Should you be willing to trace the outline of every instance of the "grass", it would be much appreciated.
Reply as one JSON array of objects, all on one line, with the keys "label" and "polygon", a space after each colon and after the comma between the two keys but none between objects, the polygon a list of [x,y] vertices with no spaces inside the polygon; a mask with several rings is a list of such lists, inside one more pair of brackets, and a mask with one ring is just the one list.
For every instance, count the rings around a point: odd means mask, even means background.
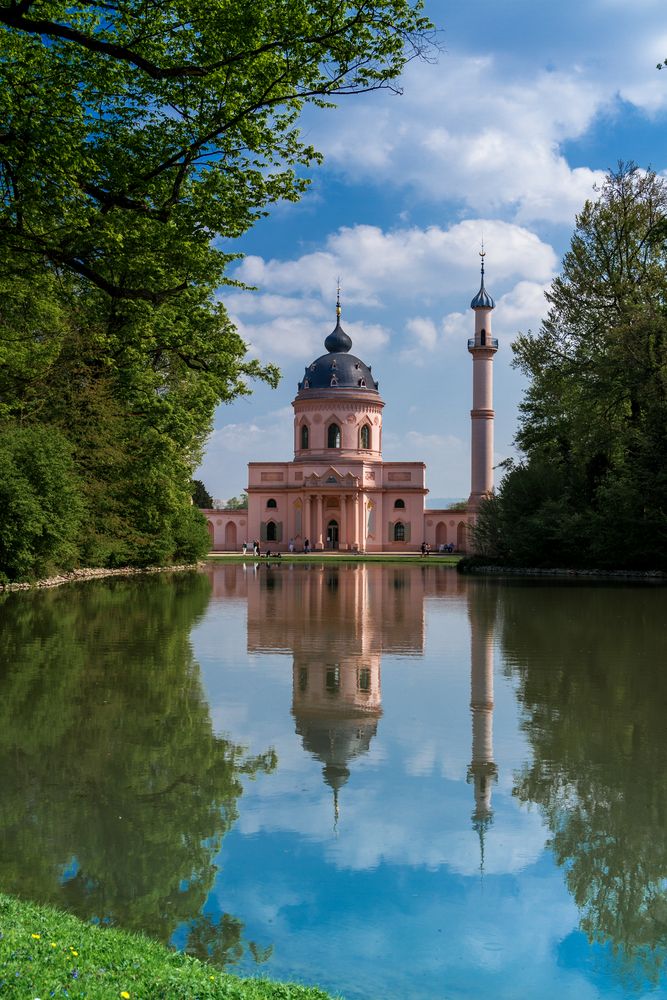
[{"label": "grass", "polygon": [[[360,563],[377,562],[398,564],[403,565],[407,564],[438,565],[456,566],[463,556],[459,554],[441,554],[432,552],[428,557],[422,557],[420,553],[399,554],[383,553],[363,554],[332,552],[316,552],[307,555],[284,553],[278,558],[271,556],[269,560],[272,563],[276,562],[315,563],[319,564],[330,563]],[[240,553],[214,552],[208,554],[207,559],[212,562],[220,559],[226,562],[245,563],[268,562],[263,555],[259,559],[249,554],[244,556]]]},{"label": "grass", "polygon": [[21,1000],[46,1000],[50,998],[77,998],[89,1000],[239,1000],[330,1000],[330,996],[319,989],[290,984],[275,983],[265,979],[240,979],[142,936],[86,923],[52,908],[21,901],[0,893],[0,997]]}]

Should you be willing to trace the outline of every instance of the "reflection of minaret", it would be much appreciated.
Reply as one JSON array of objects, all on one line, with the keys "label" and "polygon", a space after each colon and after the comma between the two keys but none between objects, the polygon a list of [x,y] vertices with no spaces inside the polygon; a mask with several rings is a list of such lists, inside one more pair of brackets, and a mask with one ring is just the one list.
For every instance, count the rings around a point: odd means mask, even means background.
[{"label": "reflection of minaret", "polygon": [[494,702],[493,679],[493,646],[495,611],[495,592],[472,586],[469,592],[469,606],[468,611],[471,630],[471,703],[472,725],[472,760],[468,770],[468,781],[474,784],[475,809],[472,815],[473,827],[478,833],[480,841],[480,871],[483,872],[484,860],[484,834],[492,822],[491,794],[493,781],[497,778],[497,767],[493,759],[493,714]]},{"label": "reflection of minaret", "polygon": [[348,765],[352,759],[368,752],[372,738],[376,733],[378,720],[381,715],[380,666],[380,653],[372,653],[363,657],[349,656],[339,662],[326,664],[308,662],[295,657],[293,672],[293,712],[296,722],[296,731],[302,738],[304,748],[323,764],[324,781],[333,789],[335,828],[339,817],[339,790],[348,780],[350,773]]}]

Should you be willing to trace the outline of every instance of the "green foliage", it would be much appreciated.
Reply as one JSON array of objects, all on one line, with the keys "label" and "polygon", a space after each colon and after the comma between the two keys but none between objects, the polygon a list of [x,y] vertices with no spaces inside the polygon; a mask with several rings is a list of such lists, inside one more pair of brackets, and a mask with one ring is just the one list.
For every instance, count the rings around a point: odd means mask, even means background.
[{"label": "green foliage", "polygon": [[641,172],[633,165],[621,165],[617,172],[609,174],[596,202],[587,202],[579,218],[561,273],[546,296],[551,308],[538,334],[521,334],[513,345],[515,364],[531,381],[522,403],[517,442],[526,455],[525,462],[510,470],[500,487],[496,507],[483,515],[485,539],[502,559],[533,565],[588,565],[606,567],[667,568],[667,256],[667,186],[652,172]]},{"label": "green foliage", "polygon": [[52,566],[71,567],[78,559],[77,541],[83,509],[80,493],[80,484],[67,440],[56,428],[47,426],[19,427],[9,425],[0,428],[0,578],[13,579],[31,577],[47,573]]},{"label": "green foliage", "polygon": [[198,480],[192,480],[192,496],[193,502],[199,509],[211,509],[213,506],[213,499],[202,481]]},{"label": "green foliage", "polygon": [[[87,513],[77,544],[83,561],[105,565],[160,563],[207,551],[202,522],[189,512],[191,481],[218,405],[248,391],[253,379],[276,385],[278,370],[246,358],[246,348],[218,299],[219,286],[233,284],[225,270],[236,257],[229,245],[280,199],[297,200],[307,184],[302,172],[320,157],[299,135],[297,124],[303,105],[378,87],[393,87],[406,60],[427,51],[430,24],[408,0],[378,0],[342,8],[337,2],[274,4],[182,0],[177,7],[131,0],[78,4],[28,0],[0,7],[0,121],[0,418],[9,426],[46,424],[60,429],[73,456]],[[26,573],[35,532],[27,533],[26,552],[10,572]]]},{"label": "green foliage", "polygon": [[242,979],[220,972],[196,959],[171,950],[140,935],[90,925],[52,908],[19,901],[0,893],[0,979],[3,996],[11,1000],[24,1000],[38,996],[66,996],[90,1000],[108,1000],[112,998],[149,998],[153,1000],[253,1000],[328,1000],[328,995],[319,989],[258,979]]},{"label": "green foliage", "polygon": [[610,946],[624,975],[630,979],[641,973],[656,981],[667,962],[667,847],[664,830],[667,801],[667,750],[663,708],[667,694],[664,633],[659,624],[664,618],[665,593],[663,588],[591,587],[561,587],[556,595],[552,587],[508,588],[502,591],[503,650],[523,709],[522,725],[533,754],[517,776],[514,794],[524,803],[537,803],[551,831],[550,846],[581,914],[581,927],[591,939]]},{"label": "green foliage", "polygon": [[297,171],[319,160],[319,154],[298,135],[297,118],[306,104],[381,87],[397,88],[396,81],[406,60],[428,50],[431,25],[408,0],[379,0],[342,6],[334,0],[270,5],[254,0],[241,4],[227,0],[212,6],[202,0],[181,0],[177,8],[133,0],[75,5],[29,0],[0,7],[0,49],[4,80],[0,101],[2,128],[0,227],[6,246],[21,266],[41,272],[44,262],[77,275],[114,298],[155,302],[194,286],[220,282],[226,264],[234,257],[210,237],[238,238],[277,200],[297,200],[306,184]]},{"label": "green foliage", "polygon": [[[65,589],[8,595],[1,606],[3,645],[0,661],[0,778],[4,793],[0,829],[0,883],[7,892],[63,907],[84,919],[109,922],[168,942],[176,927],[197,920],[217,873],[214,860],[225,834],[235,822],[243,777],[270,773],[277,764],[272,749],[254,755],[214,731],[189,642],[190,629],[207,607],[211,586],[205,575],[181,573],[72,585]],[[209,926],[207,937],[216,960],[244,953],[243,923],[236,921],[236,952],[228,953],[228,927]]]},{"label": "green foliage", "polygon": [[233,510],[247,509],[248,503],[248,496],[247,492],[242,492],[240,496],[230,498],[224,502],[224,509]]}]

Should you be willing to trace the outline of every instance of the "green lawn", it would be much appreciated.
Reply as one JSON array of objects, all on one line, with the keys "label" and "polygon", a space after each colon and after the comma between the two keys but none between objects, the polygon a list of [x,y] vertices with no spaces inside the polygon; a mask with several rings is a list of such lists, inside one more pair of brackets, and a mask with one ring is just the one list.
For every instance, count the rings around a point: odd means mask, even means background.
[{"label": "green lawn", "polygon": [[[333,552],[312,552],[307,555],[299,553],[292,554],[282,553],[280,557],[270,557],[270,562],[289,562],[302,563],[306,562],[322,564],[327,563],[356,563],[379,562],[399,564],[420,564],[427,565],[432,564],[454,566],[464,557],[459,554],[442,554],[432,553],[427,557],[422,557],[420,553],[399,554],[385,553],[362,554]],[[266,562],[266,558],[262,556],[258,559],[250,554],[244,556],[240,553],[210,552],[206,558],[210,561],[224,560],[226,562],[237,562],[241,563]]]},{"label": "green lawn", "polygon": [[68,914],[0,894],[0,997],[21,1000],[47,1000],[51,998],[77,998],[89,1000],[252,1000],[330,1000],[330,996],[319,989],[271,982],[263,979],[242,979],[226,974],[191,957],[172,951],[148,938],[114,929],[87,924]]}]

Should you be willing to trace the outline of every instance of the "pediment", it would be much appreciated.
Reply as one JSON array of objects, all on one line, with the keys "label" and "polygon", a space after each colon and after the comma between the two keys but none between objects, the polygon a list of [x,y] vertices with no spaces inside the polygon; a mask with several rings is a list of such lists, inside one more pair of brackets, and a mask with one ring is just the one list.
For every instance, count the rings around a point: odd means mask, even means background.
[{"label": "pediment", "polygon": [[316,488],[328,487],[332,488],[337,487],[353,488],[358,486],[360,480],[351,473],[341,473],[335,467],[331,466],[322,474],[318,476],[315,472],[305,477],[304,484],[310,487],[318,487]]}]

